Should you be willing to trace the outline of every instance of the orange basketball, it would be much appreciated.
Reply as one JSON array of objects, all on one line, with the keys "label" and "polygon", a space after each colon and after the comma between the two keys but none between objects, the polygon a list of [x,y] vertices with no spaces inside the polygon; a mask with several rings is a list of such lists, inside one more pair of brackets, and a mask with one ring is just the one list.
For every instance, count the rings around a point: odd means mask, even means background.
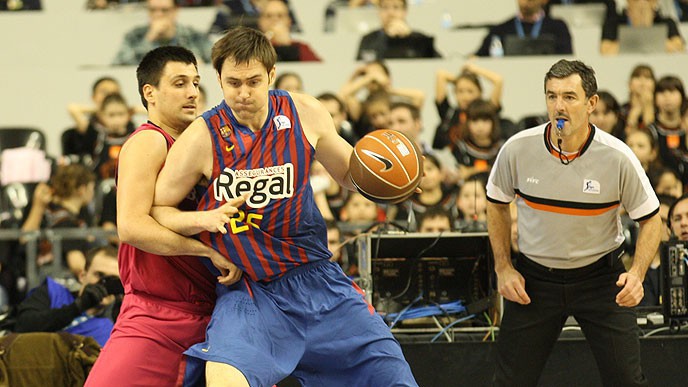
[{"label": "orange basketball", "polygon": [[399,131],[385,129],[380,129],[367,134],[356,143],[350,159],[350,167],[351,179],[360,193],[372,201],[384,203],[398,203],[412,195],[419,184],[423,174],[423,161],[421,153],[413,141]]}]

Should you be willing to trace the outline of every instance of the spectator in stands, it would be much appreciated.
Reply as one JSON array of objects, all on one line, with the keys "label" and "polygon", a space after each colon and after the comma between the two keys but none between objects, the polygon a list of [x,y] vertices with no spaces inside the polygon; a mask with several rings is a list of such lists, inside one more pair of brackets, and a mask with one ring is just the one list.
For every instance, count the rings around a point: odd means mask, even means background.
[{"label": "spectator in stands", "polygon": [[667,37],[664,43],[665,51],[671,53],[683,52],[685,48],[684,42],[682,37],[675,21],[670,18],[664,17],[657,12],[658,8],[658,0],[627,0],[627,7],[620,16],[606,21],[603,27],[600,51],[602,55],[615,55],[619,53],[619,46],[618,34],[619,26],[626,25],[639,28],[665,24],[668,28]]},{"label": "spectator in stands", "polygon": [[590,122],[597,126],[600,129],[624,141],[626,137],[625,128],[625,123],[621,115],[621,107],[614,96],[610,92],[602,90],[603,91],[598,91],[599,100],[595,109],[590,116]]},{"label": "spectator in stands", "polygon": [[682,196],[684,192],[683,183],[680,178],[680,175],[673,169],[666,167],[660,167],[651,174],[649,176],[651,184],[658,195],[664,195],[671,196],[675,198]]},{"label": "spectator in stands", "polygon": [[631,73],[628,86],[629,92],[629,101],[624,104],[621,109],[622,115],[626,124],[625,132],[627,133],[638,128],[646,127],[655,121],[655,114],[654,93],[656,81],[654,71],[650,65],[646,64],[639,64],[634,67]]},{"label": "spectator in stands", "polygon": [[[457,140],[462,135],[460,131],[466,121],[466,110],[471,102],[482,98],[483,89],[479,78],[485,78],[491,85],[491,92],[488,100],[500,110],[503,86],[503,79],[502,75],[477,65],[472,62],[468,62],[463,65],[458,75],[443,69],[437,70],[435,84],[435,102],[441,122],[437,128],[433,142],[433,148],[441,149]],[[450,104],[448,96],[450,92],[453,92],[456,107]]]},{"label": "spectator in stands", "polygon": [[[215,19],[210,27],[209,34],[214,35],[221,35],[231,28],[239,25],[246,26],[258,29],[258,17],[262,8],[267,1],[265,0],[222,0],[219,5],[219,9]],[[293,33],[298,33],[302,31],[295,14],[289,5],[288,0],[284,0],[289,9],[289,16],[292,22],[289,30]]]},{"label": "spectator in stands", "polygon": [[361,137],[375,130],[389,128],[391,121],[390,110],[391,112],[392,96],[387,92],[383,90],[369,94],[363,104],[363,113],[357,125],[357,131]]},{"label": "spectator in stands", "polygon": [[341,221],[349,223],[350,227],[359,231],[377,222],[384,221],[385,219],[385,214],[377,204],[371,201],[358,192],[349,192],[346,202],[341,210],[340,217]]},{"label": "spectator in stands", "polygon": [[318,95],[317,99],[321,101],[332,117],[336,129],[340,136],[344,138],[350,145],[354,146],[359,139],[348,119],[347,109],[341,98],[333,93],[328,92]]},{"label": "spectator in stands", "polygon": [[450,213],[441,207],[431,207],[418,219],[418,232],[425,233],[440,233],[452,231],[452,217]]},{"label": "spectator in stands", "polygon": [[366,134],[370,126],[370,122],[365,122],[363,111],[363,103],[370,95],[381,92],[385,92],[389,97],[390,102],[405,101],[421,109],[423,106],[425,95],[423,91],[418,89],[393,87],[391,73],[383,61],[374,61],[358,67],[347,81],[341,88],[339,94],[344,102],[350,119],[353,125],[355,130],[359,136]]},{"label": "spectator in stands", "polygon": [[646,174],[651,175],[657,168],[661,167],[661,163],[658,157],[658,150],[656,138],[652,134],[647,128],[646,128],[633,131],[628,134],[625,142],[633,152],[640,162]]},{"label": "spectator in stands", "polygon": [[17,11],[38,10],[42,10],[41,0],[6,0],[4,1],[0,1],[0,11]]},{"label": "spectator in stands", "polygon": [[461,185],[456,200],[456,205],[458,212],[457,226],[455,227],[458,231],[467,232],[486,231],[487,227],[487,208],[486,185],[487,173],[481,172],[468,177]]},{"label": "spectator in stands", "polygon": [[[424,154],[423,175],[420,185],[422,192],[413,194],[407,201],[397,205],[396,220],[413,222],[413,220],[421,217],[425,212],[434,207],[438,207],[450,214],[452,220],[458,216],[456,205],[457,190],[455,185],[449,186],[443,184],[445,173],[438,158],[432,154]],[[412,216],[409,211],[413,212]]]},{"label": "spectator in stands", "polygon": [[[95,171],[99,179],[105,179],[114,177],[119,151],[128,135],[133,132],[133,126],[131,122],[132,111],[120,93],[113,93],[105,97],[101,103],[97,113],[99,124],[91,125],[96,134],[86,133],[89,137],[88,142],[83,144],[91,147],[81,149],[83,155],[78,158],[82,163]],[[88,109],[82,109],[78,106],[70,105],[70,112],[77,123],[77,128],[88,124]]]},{"label": "spectator in stands", "polygon": [[683,194],[682,196],[675,200],[669,209],[668,216],[668,224],[672,235],[682,241],[688,241],[688,194]]},{"label": "spectator in stands", "polygon": [[[93,200],[95,183],[95,175],[84,166],[78,163],[59,167],[49,184],[41,183],[35,189],[30,210],[21,228],[23,232],[35,231],[41,229],[84,227],[88,225],[88,217],[85,213],[85,207]],[[67,269],[74,277],[79,278],[85,268],[85,259],[84,252],[88,250],[90,244],[84,239],[63,239],[62,244],[62,257]],[[47,241],[41,242],[37,265],[43,266],[53,261],[52,245]],[[62,273],[51,273],[56,276]]]},{"label": "spectator in stands", "polygon": [[306,43],[292,39],[290,30],[292,23],[287,4],[282,0],[267,0],[260,10],[258,21],[258,27],[266,36],[270,41],[277,52],[278,62],[296,61],[301,62],[322,61],[311,47]]},{"label": "spectator in stands", "polygon": [[343,243],[342,236],[342,232],[337,222],[333,220],[326,220],[328,244],[328,248],[332,254],[331,261],[338,263],[346,275],[350,277],[356,277],[359,275],[358,264],[355,260],[349,260],[350,255],[348,253],[347,246]]},{"label": "spectator in stands", "polygon": [[500,133],[497,109],[492,103],[481,99],[477,99],[469,104],[466,110],[466,121],[461,130],[461,136],[449,146],[459,168],[459,180],[461,181],[476,173],[488,171],[492,166],[503,143]]},{"label": "spectator in stands", "polygon": [[389,128],[395,130],[400,131],[414,141],[421,151],[423,153],[428,153],[432,151],[432,148],[422,140],[421,135],[423,128],[423,124],[420,110],[415,106],[406,102],[396,102],[391,104],[390,109],[390,123]]},{"label": "spectator in stands", "polygon": [[368,61],[396,58],[428,58],[441,57],[434,46],[434,38],[417,31],[412,30],[406,20],[408,9],[407,0],[380,0],[378,4],[379,16],[382,28],[371,32],[361,38],[356,59]]},{"label": "spectator in stands", "polygon": [[[658,249],[653,260],[650,264],[647,271],[643,283],[644,295],[639,305],[644,306],[660,305],[661,294],[660,277],[660,250]],[[676,199],[675,197],[659,194],[657,195],[660,204],[659,209],[659,214],[662,221],[661,230],[661,242],[665,242],[669,240],[672,233],[669,224],[669,210]]]},{"label": "spectator in stands", "polygon": [[554,53],[567,55],[573,53],[571,35],[567,26],[564,21],[551,18],[545,14],[543,7],[547,2],[547,0],[517,0],[519,11],[516,16],[490,28],[489,32],[476,53],[477,56],[481,56],[500,55],[490,51],[491,46],[498,44],[502,54],[510,55],[510,52],[504,52],[503,47],[506,43],[508,36],[516,36],[521,39],[546,39],[554,41]]},{"label": "spectator in stands", "polygon": [[27,298],[18,306],[15,330],[19,332],[54,332],[61,331],[93,337],[102,347],[108,339],[119,310],[118,306],[124,294],[120,280],[116,249],[109,246],[90,250],[86,256],[85,269],[79,276],[80,288],[75,293],[54,279],[49,277],[39,286],[31,291]]},{"label": "spectator in stands", "polygon": [[683,82],[679,77],[671,75],[660,78],[655,85],[654,94],[654,101],[656,109],[655,122],[649,125],[649,128],[656,139],[659,147],[659,156],[663,164],[682,172],[683,172],[682,180],[688,181],[688,171],[683,171],[682,159],[684,155],[688,154],[688,148],[686,144],[686,129],[683,125],[683,115],[688,109],[688,101],[686,97]]},{"label": "spectator in stands", "polygon": [[[93,103],[88,105],[76,103],[70,103],[67,108],[68,112],[75,123],[75,127],[68,129],[61,136],[62,154],[69,162],[80,162],[88,166],[92,166],[94,152],[98,142],[99,134],[105,132],[103,121],[100,113],[102,108],[102,102],[109,94],[117,94],[121,92],[120,86],[117,80],[108,76],[97,79],[93,84],[91,98]],[[127,132],[133,132],[134,126],[132,122],[127,122]],[[131,107],[131,113],[135,112],[135,108]]]},{"label": "spectator in stands", "polygon": [[280,89],[285,90],[291,92],[304,93],[303,82],[299,74],[294,72],[284,72],[277,76],[275,80],[274,87],[276,89]]},{"label": "spectator in stands", "polygon": [[604,4],[606,7],[605,20],[613,19],[618,16],[617,11],[617,6],[615,0],[548,0],[543,7],[547,15],[551,14],[550,13],[550,9],[552,5],[566,5],[589,4]]},{"label": "spectator in stands", "polygon": [[175,0],[147,0],[147,6],[149,17],[149,23],[144,26],[137,27],[127,33],[113,61],[113,65],[137,65],[145,54],[156,47],[171,45],[182,46],[192,51],[204,62],[209,63],[212,44],[207,35],[196,30],[191,27],[176,23],[179,10]]}]

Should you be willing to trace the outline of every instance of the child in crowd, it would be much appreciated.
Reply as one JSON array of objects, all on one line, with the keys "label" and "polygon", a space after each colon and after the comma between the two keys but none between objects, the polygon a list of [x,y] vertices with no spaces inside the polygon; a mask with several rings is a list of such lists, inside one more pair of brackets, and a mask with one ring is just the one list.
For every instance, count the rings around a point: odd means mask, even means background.
[{"label": "child in crowd", "polygon": [[455,186],[446,186],[443,184],[444,180],[444,173],[439,160],[433,154],[424,154],[423,177],[420,183],[421,193],[414,193],[408,201],[398,204],[395,219],[402,221],[409,220],[409,207],[411,208],[416,219],[423,215],[429,209],[435,207],[439,207],[448,212],[452,218],[456,218],[457,214],[456,206],[456,191]]},{"label": "child in crowd", "polygon": [[626,143],[631,149],[640,162],[645,172],[649,175],[653,173],[653,170],[660,167],[661,163],[658,159],[658,152],[656,142],[654,137],[646,127],[645,129],[637,129],[627,134]]},{"label": "child in crowd", "polygon": [[675,198],[678,198],[684,194],[684,186],[678,173],[671,168],[665,167],[661,167],[652,172],[649,176],[651,184],[658,195],[664,195],[671,196]]},{"label": "child in crowd", "polygon": [[489,171],[494,162],[503,143],[500,136],[497,109],[491,102],[479,99],[470,103],[466,110],[466,121],[459,137],[449,146],[459,168],[458,180],[462,181],[474,173]]},{"label": "child in crowd", "polygon": [[303,82],[299,74],[292,72],[284,72],[278,76],[275,80],[274,89],[280,89],[285,90],[291,92],[304,93]]},{"label": "child in crowd", "polygon": [[[686,110],[687,104],[683,83],[677,76],[664,76],[658,80],[655,89],[656,120],[649,126],[657,140],[659,148],[659,156],[664,164],[678,170],[682,155],[688,153],[688,149],[686,146],[686,128],[683,127],[682,122],[683,114]],[[685,181],[688,176],[683,176]]]},{"label": "child in crowd", "polygon": [[[30,210],[22,226],[22,232],[36,231],[40,229],[85,227],[89,224],[86,208],[94,198],[95,178],[94,174],[81,164],[71,164],[58,168],[49,185],[41,182],[35,189]],[[88,242],[82,239],[63,239],[62,244],[62,254],[63,262],[71,274],[77,279],[85,267],[85,252],[91,247]],[[52,268],[43,267],[54,260],[51,243],[46,239],[40,242],[37,265],[43,268],[43,274],[60,275],[60,273],[48,273]]]},{"label": "child in crowd", "polygon": [[621,116],[621,107],[615,97],[608,91],[601,90],[597,92],[599,99],[596,107],[590,116],[590,122],[592,123],[602,130],[615,136],[625,142],[626,135],[625,132],[625,123]]},{"label": "child in crowd", "polygon": [[102,130],[99,134],[93,154],[93,160],[96,173],[100,179],[114,178],[118,159],[121,148],[130,133],[128,127],[131,117],[131,113],[124,98],[119,94],[111,94],[104,99],[99,112],[102,122]]},{"label": "child in crowd", "polygon": [[629,101],[622,106],[622,116],[626,124],[626,134],[630,131],[650,125],[655,119],[654,91],[656,79],[652,67],[645,64],[640,64],[633,68],[629,81]]},{"label": "child in crowd", "polygon": [[448,232],[452,231],[452,215],[441,207],[437,206],[435,207],[431,207],[427,209],[418,220],[418,232],[425,233],[433,233]]},{"label": "child in crowd", "polygon": [[[461,131],[466,121],[466,110],[471,102],[481,98],[483,91],[480,81],[480,76],[486,79],[493,85],[489,101],[499,110],[501,106],[503,79],[501,75],[468,62],[463,67],[458,75],[442,69],[438,70],[436,74],[435,95],[435,102],[441,122],[436,131],[432,147],[439,150],[461,138]],[[453,87],[454,97],[457,106],[451,106],[448,97],[450,86]]]},{"label": "child in crowd", "polygon": [[486,211],[487,205],[486,188],[487,172],[481,172],[468,177],[460,187],[457,197],[456,204],[458,211],[458,215],[456,231],[467,232],[486,231],[487,227],[487,215]]}]

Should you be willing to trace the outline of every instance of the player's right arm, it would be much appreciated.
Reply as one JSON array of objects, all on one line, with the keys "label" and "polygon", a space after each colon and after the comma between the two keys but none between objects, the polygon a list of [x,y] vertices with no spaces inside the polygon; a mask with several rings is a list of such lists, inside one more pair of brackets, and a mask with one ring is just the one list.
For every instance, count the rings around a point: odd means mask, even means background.
[{"label": "player's right arm", "polygon": [[501,295],[507,299],[524,305],[530,303],[530,299],[525,290],[525,281],[521,274],[514,268],[511,261],[510,250],[511,217],[509,204],[504,204],[488,201],[487,206],[487,217],[489,238],[493,252],[496,272],[498,281],[498,290]]},{"label": "player's right arm", "polygon": [[146,130],[138,133],[129,139],[125,144],[119,156],[117,194],[117,215],[118,233],[121,241],[148,252],[161,255],[185,255],[210,257],[215,251],[196,240],[182,236],[162,226],[151,217],[150,213],[153,202],[155,185],[158,173],[164,163],[167,152],[167,145],[165,139],[160,133],[150,130]]}]

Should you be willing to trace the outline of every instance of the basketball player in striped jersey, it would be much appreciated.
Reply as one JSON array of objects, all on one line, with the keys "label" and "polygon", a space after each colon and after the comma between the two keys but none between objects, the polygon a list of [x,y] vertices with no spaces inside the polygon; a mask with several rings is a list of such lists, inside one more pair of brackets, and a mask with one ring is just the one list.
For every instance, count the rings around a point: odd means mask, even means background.
[{"label": "basketball player in striped jersey", "polygon": [[[148,122],[140,126],[127,140],[120,153],[117,183],[118,230],[121,241],[118,257],[120,273],[125,292],[122,308],[110,337],[88,377],[86,386],[174,386],[178,384],[183,351],[191,345],[202,340],[214,305],[215,297],[214,287],[215,279],[199,257],[210,257],[215,264],[231,271],[222,281],[228,284],[239,279],[242,273],[214,250],[195,239],[183,237],[158,224],[150,215],[157,175],[173,142],[195,118],[199,78],[195,57],[189,50],[180,47],[166,46],[151,51],[142,60],[137,69],[137,75],[142,101],[148,112]],[[221,219],[234,212],[244,199],[240,198],[205,216],[210,221]],[[194,209],[197,203],[190,187],[180,202],[180,208]]]},{"label": "basketball player in striped jersey", "polygon": [[213,45],[212,58],[224,96],[223,101],[194,122],[172,147],[156,186],[155,205],[176,206],[190,188],[205,178],[209,183],[198,208],[206,212],[245,194],[246,202],[229,222],[224,233],[201,233],[200,239],[217,250],[245,272],[243,279],[231,287],[218,286],[218,299],[204,342],[189,348],[188,364],[207,362],[205,369],[208,385],[251,386],[271,386],[291,374],[307,386],[417,386],[397,342],[382,319],[365,300],[362,292],[329,257],[325,223],[315,204],[309,178],[311,161],[316,158],[341,185],[352,190],[348,168],[352,147],[338,135],[328,111],[314,97],[268,89],[275,77],[276,53],[263,33],[246,27],[239,27],[230,31]]}]

